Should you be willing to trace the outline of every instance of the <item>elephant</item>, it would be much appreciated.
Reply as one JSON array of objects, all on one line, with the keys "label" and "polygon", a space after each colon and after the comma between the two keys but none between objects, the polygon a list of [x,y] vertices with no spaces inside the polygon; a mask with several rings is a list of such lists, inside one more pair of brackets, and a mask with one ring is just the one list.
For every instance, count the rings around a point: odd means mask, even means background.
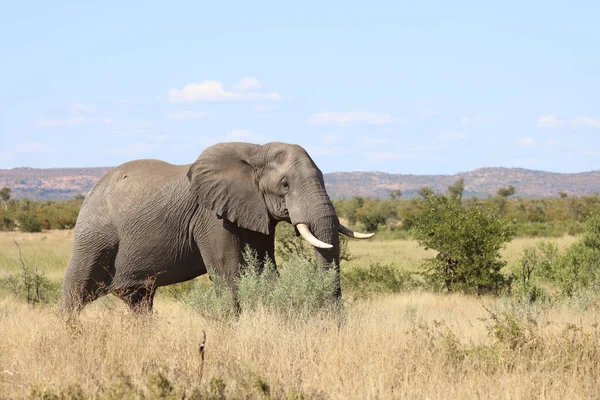
[{"label": "elephant", "polygon": [[[261,255],[275,260],[275,227],[281,220],[293,224],[297,233],[314,246],[317,262],[325,268],[337,268],[339,281],[339,233],[361,239],[370,238],[373,234],[355,232],[341,225],[325,188],[323,175],[306,151],[299,145],[275,142],[262,145],[237,142],[225,142],[206,148],[192,165],[174,165],[163,161],[146,159],[127,162],[106,173],[92,188],[83,203],[75,227],[72,253],[64,277],[60,309],[71,315],[77,313],[88,303],[104,295],[111,293],[123,299],[133,312],[151,312],[156,288],[192,279],[213,270],[235,291],[244,246],[249,245]],[[341,296],[340,285],[336,295]]]}]

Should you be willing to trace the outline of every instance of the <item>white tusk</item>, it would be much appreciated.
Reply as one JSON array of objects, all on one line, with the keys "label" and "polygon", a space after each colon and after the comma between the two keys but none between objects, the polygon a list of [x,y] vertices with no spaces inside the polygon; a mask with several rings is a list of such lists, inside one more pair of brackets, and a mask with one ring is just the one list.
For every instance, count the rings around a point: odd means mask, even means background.
[{"label": "white tusk", "polygon": [[375,235],[373,234],[375,233],[364,233],[356,232],[340,224],[339,225],[339,232],[347,236],[358,239],[366,239],[370,238]]},{"label": "white tusk", "polygon": [[298,223],[296,227],[303,238],[315,247],[320,248],[328,249],[333,247],[332,245],[321,241],[314,236],[310,231],[307,225],[302,223]]}]

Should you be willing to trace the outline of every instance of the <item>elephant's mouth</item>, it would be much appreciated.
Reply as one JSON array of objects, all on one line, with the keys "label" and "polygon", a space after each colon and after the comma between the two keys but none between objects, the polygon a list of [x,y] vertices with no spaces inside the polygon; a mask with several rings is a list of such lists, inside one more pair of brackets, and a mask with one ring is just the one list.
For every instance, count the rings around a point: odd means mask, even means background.
[{"label": "elephant's mouth", "polygon": [[[302,223],[297,223],[296,227],[301,236],[308,242],[315,247],[319,248],[328,249],[333,247],[333,245],[324,242],[316,238],[312,233],[306,224]],[[367,239],[373,236],[375,233],[364,233],[356,232],[346,227],[341,224],[339,224],[338,228],[339,232],[347,236],[358,239]]]}]

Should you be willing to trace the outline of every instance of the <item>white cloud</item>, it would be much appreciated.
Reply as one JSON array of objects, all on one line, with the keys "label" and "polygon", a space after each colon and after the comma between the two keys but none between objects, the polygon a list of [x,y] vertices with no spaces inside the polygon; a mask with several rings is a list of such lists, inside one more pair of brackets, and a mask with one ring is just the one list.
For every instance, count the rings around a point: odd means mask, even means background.
[{"label": "white cloud", "polygon": [[546,127],[548,128],[562,126],[564,125],[568,127],[573,128],[590,127],[596,129],[600,129],[600,119],[591,117],[583,116],[572,117],[564,120],[560,120],[555,116],[551,115],[547,115],[539,118],[537,125],[541,127]]},{"label": "white cloud", "polygon": [[134,155],[146,152],[150,150],[156,146],[148,143],[140,142],[133,142],[126,146],[121,148],[116,149],[115,153],[119,155]]},{"label": "white cloud", "polygon": [[465,133],[461,132],[442,132],[439,136],[440,139],[444,141],[451,141],[462,140],[466,139],[466,137]]},{"label": "white cloud", "polygon": [[530,147],[533,145],[534,145],[535,141],[533,138],[529,137],[523,137],[516,140],[517,145],[518,145],[523,148]]},{"label": "white cloud", "polygon": [[600,119],[593,118],[589,117],[578,117],[577,120],[586,125],[593,128],[600,129]]},{"label": "white cloud", "polygon": [[538,119],[537,126],[544,127],[556,127],[561,125],[563,123],[556,116],[550,115],[545,115],[547,116],[543,116]]},{"label": "white cloud", "polygon": [[325,112],[321,112],[314,114],[309,118],[308,123],[314,125],[336,125],[340,126],[361,125],[383,125],[391,123],[394,120],[392,116],[388,114],[363,112],[331,112],[327,111]]},{"label": "white cloud", "polygon": [[233,87],[234,90],[243,91],[254,91],[259,90],[263,88],[263,84],[257,79],[253,77],[246,77],[248,78],[243,78],[238,81]]},{"label": "white cloud", "polygon": [[24,153],[37,152],[50,152],[54,151],[54,149],[41,142],[36,142],[29,141],[16,145],[12,152]]},{"label": "white cloud", "polygon": [[[234,88],[228,91],[224,86],[222,82],[212,80],[209,80],[198,83],[190,83],[186,85],[181,89],[173,88],[168,92],[168,98],[171,103],[188,102],[213,102],[228,101],[251,100],[278,100],[282,97],[276,92],[272,91],[268,92],[262,91],[250,91],[246,89],[242,90]],[[246,87],[251,87],[252,83],[245,82]]]},{"label": "white cloud", "polygon": [[600,157],[600,151],[594,151],[596,152],[590,151],[588,152],[584,152],[583,154],[587,156],[596,157]]},{"label": "white cloud", "polygon": [[87,124],[92,122],[94,120],[81,116],[75,116],[67,120],[55,119],[51,119],[37,120],[32,122],[34,126],[41,127],[61,127],[81,125]]},{"label": "white cloud", "polygon": [[545,142],[546,145],[557,145],[558,143],[559,142],[555,139],[547,139]]},{"label": "white cloud", "polygon": [[260,142],[264,141],[264,136],[259,134],[252,133],[251,131],[243,129],[236,129],[232,130],[226,134],[226,139],[229,141]]},{"label": "white cloud", "polygon": [[176,112],[168,114],[168,119],[171,120],[179,120],[200,119],[205,118],[206,114],[201,112],[189,111],[178,111],[180,112]]},{"label": "white cloud", "polygon": [[464,116],[460,118],[460,123],[464,125],[468,125],[471,124],[472,120],[473,119],[467,116]]}]

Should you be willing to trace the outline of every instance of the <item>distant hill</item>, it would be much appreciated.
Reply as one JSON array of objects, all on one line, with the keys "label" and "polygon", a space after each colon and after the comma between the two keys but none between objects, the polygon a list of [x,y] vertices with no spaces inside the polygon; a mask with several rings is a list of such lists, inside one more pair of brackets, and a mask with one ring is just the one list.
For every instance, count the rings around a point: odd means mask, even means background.
[{"label": "distant hill", "polygon": [[[496,193],[498,188],[513,185],[516,189],[516,196],[529,197],[542,197],[557,196],[559,191],[565,191],[570,196],[588,195],[600,191],[600,170],[572,174],[556,173],[516,168],[486,167],[467,172],[450,175],[414,175],[392,174],[380,172],[341,172],[325,174],[325,180],[328,193],[334,198],[359,196],[387,197],[390,191],[399,189],[404,193],[403,197],[414,197],[420,188],[429,187],[437,191],[443,192],[461,176],[465,180],[465,196],[485,196]],[[100,177],[113,168],[111,167],[87,168],[65,168],[37,169],[26,167],[0,170],[0,188],[7,186],[11,188],[13,198],[48,199],[73,199],[76,194],[86,194]]]},{"label": "distant hill", "polygon": [[485,197],[490,194],[495,195],[498,188],[513,185],[516,189],[515,196],[528,197],[557,197],[559,191],[564,191],[570,196],[588,195],[600,191],[600,170],[571,174],[540,171],[518,168],[486,167],[476,169],[472,171],[450,175],[414,175],[392,174],[380,172],[339,172],[325,175],[325,179],[327,190],[330,196],[336,198],[358,196],[387,197],[390,191],[398,189],[403,192],[403,197],[414,197],[421,187],[430,187],[436,191],[443,192],[460,177],[464,178],[465,191],[464,196]]},{"label": "distant hill", "polygon": [[27,198],[36,200],[49,199],[63,200],[68,199],[73,199],[76,194],[87,194],[93,185],[106,173],[113,167],[84,168],[62,168],[40,169],[25,167],[10,169],[0,169],[0,188],[5,187],[11,188],[11,198]]}]

